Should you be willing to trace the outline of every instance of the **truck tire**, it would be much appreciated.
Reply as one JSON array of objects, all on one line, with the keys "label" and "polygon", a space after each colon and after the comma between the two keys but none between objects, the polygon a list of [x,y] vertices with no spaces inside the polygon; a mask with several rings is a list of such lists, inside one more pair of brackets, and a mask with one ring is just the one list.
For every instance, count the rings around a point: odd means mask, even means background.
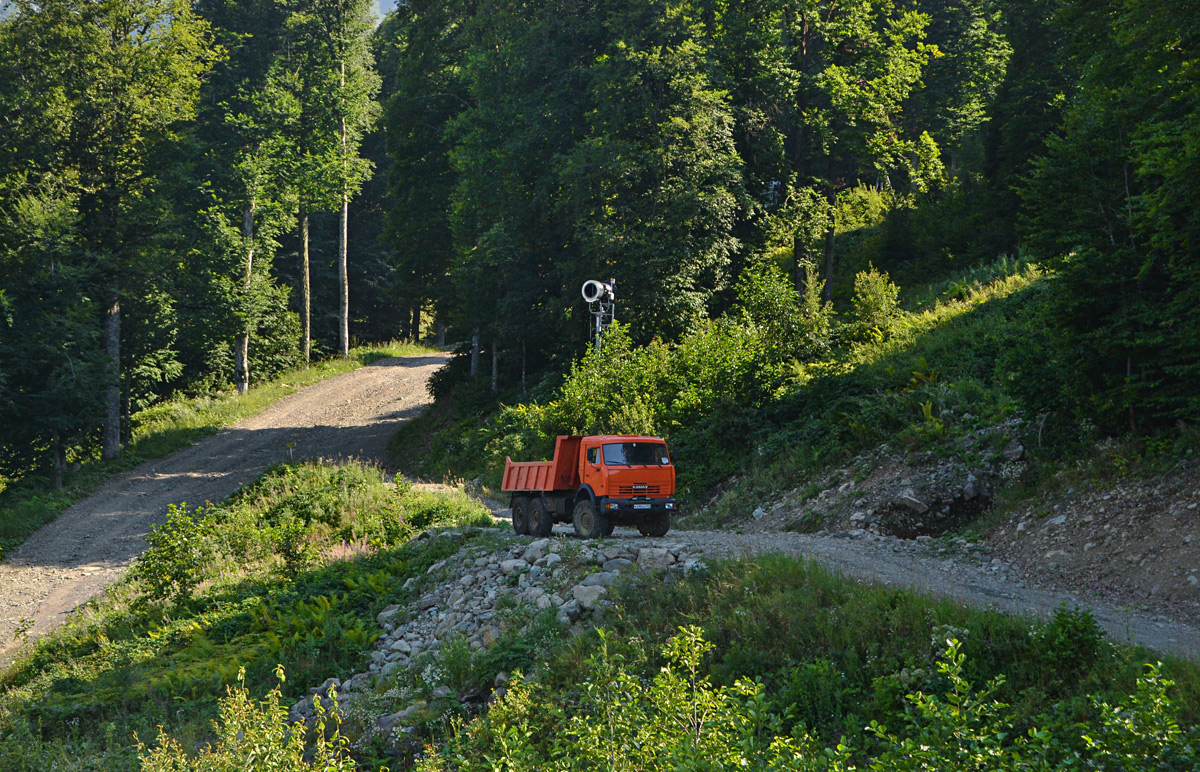
[{"label": "truck tire", "polygon": [[553,514],[547,509],[544,501],[540,498],[536,498],[531,501],[527,516],[527,534],[538,537],[545,537],[550,535],[553,527]]},{"label": "truck tire", "polygon": [[668,512],[660,512],[648,516],[641,522],[637,525],[639,531],[642,535],[652,537],[660,537],[666,535],[670,528],[670,516]]},{"label": "truck tire", "polygon": [[530,501],[529,497],[520,496],[513,499],[511,507],[511,518],[514,532],[519,535],[529,535],[529,513]]},{"label": "truck tire", "polygon": [[576,504],[573,511],[573,523],[576,534],[583,538],[596,538],[611,534],[612,530],[612,525],[608,517],[598,510],[595,503],[585,498]]}]

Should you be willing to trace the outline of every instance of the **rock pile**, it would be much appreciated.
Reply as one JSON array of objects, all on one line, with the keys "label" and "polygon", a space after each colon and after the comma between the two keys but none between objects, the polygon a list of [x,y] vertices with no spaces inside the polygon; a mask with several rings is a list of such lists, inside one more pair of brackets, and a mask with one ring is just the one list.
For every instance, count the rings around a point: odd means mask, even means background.
[{"label": "rock pile", "polygon": [[[999,424],[965,432],[953,441],[953,451],[913,453],[891,449],[886,445],[852,460],[845,468],[832,470],[809,486],[786,493],[769,508],[757,508],[747,528],[754,531],[773,531],[834,532],[857,528],[879,535],[913,539],[919,536],[937,536],[973,520],[990,506],[996,482],[1017,476],[1023,468],[1024,447],[1018,438],[1024,424],[1018,416]],[[809,499],[808,495],[814,488],[821,492]]]},{"label": "rock pile", "polygon": [[[414,600],[387,606],[376,618],[384,633],[376,641],[368,670],[340,679],[331,677],[290,709],[290,720],[311,723],[315,714],[314,697],[329,705],[330,690],[335,690],[343,714],[359,702],[371,702],[391,685],[400,670],[423,664],[449,640],[460,637],[475,651],[488,649],[514,624],[526,624],[531,615],[505,612],[554,610],[558,622],[576,634],[584,630],[587,619],[605,607],[608,590],[625,572],[688,571],[700,564],[700,557],[684,545],[655,546],[593,544],[555,538],[532,541],[493,530],[499,540],[510,543],[492,551],[470,544],[453,556],[431,566],[423,577],[408,579],[402,587]],[[387,737],[429,708],[427,700],[416,700],[396,711],[397,705],[388,705],[373,719],[374,729]],[[443,685],[434,690],[430,699],[443,700],[452,696],[449,687]]]}]

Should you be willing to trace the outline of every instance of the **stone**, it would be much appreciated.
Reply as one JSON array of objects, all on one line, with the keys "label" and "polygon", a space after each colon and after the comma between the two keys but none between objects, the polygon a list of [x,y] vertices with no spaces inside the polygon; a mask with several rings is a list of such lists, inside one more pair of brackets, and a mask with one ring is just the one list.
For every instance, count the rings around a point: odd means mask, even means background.
[{"label": "stone", "polygon": [[584,578],[580,585],[584,587],[601,586],[607,587],[613,583],[616,578],[616,574],[609,572],[597,572],[591,574]]},{"label": "stone", "polygon": [[330,688],[339,688],[342,682],[338,679],[332,677],[327,679],[319,686],[309,690],[309,694],[316,694],[327,695]]},{"label": "stone", "polygon": [[532,564],[546,555],[549,550],[551,540],[547,538],[543,538],[533,542],[526,547],[523,553],[524,560]]},{"label": "stone", "polygon": [[535,566],[543,567],[548,569],[551,568],[562,561],[561,556],[555,553],[550,553],[536,561]]},{"label": "stone", "polygon": [[510,682],[510,674],[505,671],[499,671],[494,678],[494,686],[498,687],[506,685]]},{"label": "stone", "polygon": [[866,520],[866,516],[861,512],[855,512],[850,517],[849,521],[852,526],[857,526],[862,524]]},{"label": "stone", "polygon": [[399,639],[391,644],[390,648],[391,650],[405,654],[410,654],[412,651],[412,645],[403,639]]},{"label": "stone", "polygon": [[969,473],[962,489],[962,497],[967,500],[972,500],[982,495],[985,489],[984,485],[975,474]]},{"label": "stone", "polygon": [[431,693],[432,698],[437,699],[443,699],[448,697],[451,695],[452,691],[449,686],[443,685],[434,689]]},{"label": "stone", "polygon": [[583,610],[588,610],[594,607],[601,597],[607,593],[607,587],[597,585],[591,586],[584,586],[580,585],[573,588],[572,593],[573,596]]},{"label": "stone", "polygon": [[522,559],[509,559],[501,562],[500,567],[502,573],[506,575],[510,575],[524,570],[528,567],[528,563]]},{"label": "stone", "polygon": [[605,572],[617,572],[634,564],[632,561],[625,558],[618,557],[607,560],[602,567]]},{"label": "stone", "polygon": [[1013,462],[1022,460],[1025,450],[1020,442],[1013,440],[1000,455],[1007,461]]},{"label": "stone", "polygon": [[1056,526],[1065,524],[1067,520],[1067,515],[1061,515],[1047,521],[1047,524],[1050,525]]},{"label": "stone", "polygon": [[392,623],[401,610],[400,604],[392,604],[387,607],[377,615],[376,622],[382,627]]},{"label": "stone", "polygon": [[757,520],[761,519],[766,516],[767,512],[760,506],[755,509],[752,514],[753,518]]},{"label": "stone", "polygon": [[665,569],[675,562],[675,558],[667,548],[646,547],[639,550],[637,561],[638,566],[643,570]]},{"label": "stone", "polygon": [[921,535],[916,538],[917,543],[928,546],[932,544],[934,540],[931,536],[927,535]]},{"label": "stone", "polygon": [[440,570],[446,566],[446,561],[442,560],[444,561],[439,561],[430,566],[426,573],[431,574],[436,572]]},{"label": "stone", "polygon": [[911,489],[906,489],[892,500],[895,505],[902,506],[918,514],[923,514],[929,511],[929,506],[919,499],[915,491]]}]

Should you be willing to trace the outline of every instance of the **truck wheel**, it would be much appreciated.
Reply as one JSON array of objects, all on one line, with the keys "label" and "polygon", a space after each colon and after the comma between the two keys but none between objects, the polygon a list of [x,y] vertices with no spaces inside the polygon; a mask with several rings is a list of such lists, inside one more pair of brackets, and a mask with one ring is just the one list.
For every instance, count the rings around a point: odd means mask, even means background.
[{"label": "truck wheel", "polygon": [[529,523],[528,516],[530,501],[528,497],[521,496],[513,499],[511,507],[511,518],[514,532],[519,535],[529,535]]},{"label": "truck wheel", "polygon": [[637,525],[639,531],[642,535],[652,537],[660,537],[666,535],[670,527],[670,515],[666,512],[661,512],[650,515]]},{"label": "truck wheel", "polygon": [[592,501],[585,499],[576,504],[573,511],[573,523],[576,534],[583,538],[597,538],[612,533],[612,525],[608,517],[599,511]]},{"label": "truck wheel", "polygon": [[553,527],[553,514],[547,510],[545,503],[541,498],[534,498],[528,509],[527,522],[528,526],[526,533],[538,537],[545,537],[550,535]]}]

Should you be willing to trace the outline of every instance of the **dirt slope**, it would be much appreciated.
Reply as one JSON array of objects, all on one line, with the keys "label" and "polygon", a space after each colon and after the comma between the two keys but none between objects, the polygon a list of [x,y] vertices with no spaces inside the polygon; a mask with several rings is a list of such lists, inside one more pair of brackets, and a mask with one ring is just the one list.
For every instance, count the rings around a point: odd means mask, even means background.
[{"label": "dirt slope", "polygon": [[220,501],[252,480],[271,464],[287,459],[289,442],[295,458],[382,458],[387,443],[399,423],[421,411],[429,401],[425,386],[430,375],[448,359],[439,354],[385,360],[302,390],[275,403],[255,417],[249,418],[190,448],[143,465],[115,479],[32,536],[0,564],[0,662],[10,657],[19,643],[13,635],[23,620],[32,620],[31,638],[62,623],[69,612],[116,580],[145,546],[144,538],[152,524],[164,521],[169,505],[184,502],[193,505]]}]

